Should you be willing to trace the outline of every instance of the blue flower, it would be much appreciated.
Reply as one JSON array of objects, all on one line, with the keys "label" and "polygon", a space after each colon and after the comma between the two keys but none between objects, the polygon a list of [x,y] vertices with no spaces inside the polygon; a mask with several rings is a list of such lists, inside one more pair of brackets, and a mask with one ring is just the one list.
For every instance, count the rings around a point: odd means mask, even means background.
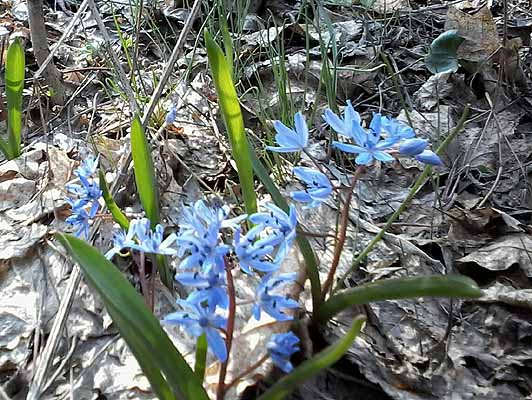
[{"label": "blue flower", "polygon": [[328,199],[332,192],[332,187],[326,175],[318,171],[305,167],[295,167],[293,170],[294,174],[302,181],[306,184],[307,188],[303,191],[295,191],[290,194],[291,198],[299,202],[309,203],[303,208],[311,208],[319,206],[320,204]]},{"label": "blue flower", "polygon": [[206,301],[210,307],[220,306],[222,308],[226,309],[229,303],[226,285],[225,274],[222,272],[217,272],[213,270],[206,272],[186,272],[175,275],[175,279],[184,285],[193,287],[198,289],[190,294],[187,298],[187,301],[191,303],[200,304]]},{"label": "blue flower", "polygon": [[380,137],[380,133],[376,133],[380,128],[380,122],[373,122],[373,121],[378,121],[381,117],[377,117],[372,120],[372,126],[369,133],[354,123],[352,132],[356,145],[348,144],[336,141],[332,142],[334,147],[346,152],[351,153],[358,154],[355,160],[356,163],[360,165],[370,165],[375,160],[386,162],[392,161],[395,159],[385,150],[390,150],[397,143],[398,139],[394,137],[383,140]]},{"label": "blue flower", "polygon": [[407,139],[402,142],[399,147],[399,153],[404,155],[411,156],[415,156],[421,153],[425,150],[428,145],[428,140],[419,138],[410,138],[412,139]]},{"label": "blue flower", "polygon": [[180,233],[193,232],[199,236],[203,236],[207,233],[219,237],[217,231],[223,228],[231,228],[235,229],[241,221],[248,216],[243,215],[230,219],[227,218],[230,212],[229,206],[216,203],[209,207],[204,200],[197,200],[192,207],[183,206],[182,211],[182,216],[180,222]]},{"label": "blue flower", "polygon": [[133,239],[135,234],[134,229],[131,229],[132,224],[130,224],[130,228],[127,233],[123,230],[119,230],[114,233],[113,240],[113,247],[104,255],[108,260],[112,259],[114,255],[120,253],[122,249],[130,248],[131,245],[136,245]]},{"label": "blue flower", "polygon": [[172,247],[176,241],[176,235],[172,234],[163,240],[163,228],[159,223],[152,232],[151,228],[151,224],[150,220],[146,218],[131,220],[127,234],[122,230],[117,231],[114,236],[113,244],[113,248],[106,253],[106,257],[110,259],[116,254],[120,252],[122,249],[129,248],[143,252],[152,254],[173,255],[177,253],[176,249]]},{"label": "blue flower", "polygon": [[256,320],[260,320],[261,309],[278,321],[283,321],[292,320],[293,317],[284,313],[282,309],[291,309],[298,308],[298,303],[294,300],[288,297],[274,294],[271,293],[276,290],[277,290],[287,284],[293,283],[297,277],[296,273],[289,273],[285,274],[281,274],[275,277],[270,274],[265,275],[256,289],[256,302],[253,306],[252,311],[253,315]]},{"label": "blue flower", "polygon": [[260,225],[274,229],[274,235],[277,235],[279,247],[276,258],[282,258],[286,255],[292,244],[296,236],[297,218],[296,210],[294,205],[290,205],[288,215],[282,209],[271,203],[264,206],[270,212],[261,212],[250,215],[249,219],[253,224]]},{"label": "blue flower", "polygon": [[70,195],[66,199],[71,206],[72,210],[72,215],[66,219],[66,222],[76,228],[76,236],[88,239],[90,220],[95,217],[100,206],[99,201],[102,194],[98,182],[93,178],[97,167],[98,158],[94,159],[91,155],[85,160],[84,160],[74,172],[81,184],[73,183],[67,184],[66,188]]},{"label": "blue flower", "polygon": [[78,199],[68,198],[72,203],[73,208],[82,207],[89,205],[91,206],[89,213],[90,217],[94,218],[100,206],[99,201],[102,194],[99,184],[95,181],[90,181],[83,176],[80,176],[81,185],[77,184],[67,184],[66,187],[70,194],[75,196]]},{"label": "blue flower", "polygon": [[174,123],[174,122],[176,118],[177,110],[175,104],[172,104],[171,108],[170,109],[165,118],[165,123],[169,125]]},{"label": "blue flower", "polygon": [[336,132],[345,136],[352,138],[352,134],[353,124],[360,126],[361,120],[359,113],[355,111],[349,99],[345,108],[344,109],[344,115],[343,120],[339,117],[329,109],[326,109],[324,113],[323,118]]},{"label": "blue flower", "polygon": [[387,117],[381,117],[381,125],[383,130],[388,133],[390,137],[395,137],[399,139],[409,139],[415,137],[415,133],[413,129],[409,126],[395,119]]},{"label": "blue flower", "polygon": [[208,345],[211,350],[220,361],[225,362],[227,358],[227,351],[225,342],[220,333],[220,329],[226,329],[227,319],[219,315],[215,314],[215,307],[202,307],[201,305],[182,300],[177,300],[176,302],[185,310],[172,313],[166,316],[163,321],[170,324],[180,325],[184,327],[188,334],[197,337],[204,333],[206,334]]},{"label": "blue flower", "polygon": [[195,203],[193,207],[183,207],[180,229],[177,238],[177,244],[179,245],[178,256],[182,258],[187,254],[180,264],[180,268],[185,269],[191,269],[197,267],[201,267],[205,272],[214,267],[218,272],[224,269],[224,257],[231,248],[220,241],[220,230],[224,228],[236,228],[239,222],[246,218],[246,214],[232,219],[227,219],[229,212],[229,207],[216,205],[212,207],[208,207],[204,202],[200,200]]},{"label": "blue flower", "polygon": [[272,254],[278,241],[278,236],[272,235],[263,239],[259,238],[259,234],[263,229],[262,225],[257,225],[248,231],[245,236],[241,237],[241,229],[236,229],[234,236],[234,249],[241,268],[245,273],[251,274],[253,270],[265,272],[270,272],[278,270],[279,264],[272,260]]},{"label": "blue flower", "polygon": [[65,222],[75,227],[76,231],[75,232],[75,237],[83,237],[84,239],[88,239],[89,235],[90,217],[86,210],[82,207],[72,208],[72,215],[66,218]]},{"label": "blue flower", "polygon": [[429,150],[424,150],[423,152],[415,156],[416,159],[421,162],[427,164],[436,166],[443,165],[443,163],[439,156],[433,152]]},{"label": "blue flower", "polygon": [[267,345],[267,350],[275,365],[286,373],[290,373],[293,369],[293,366],[290,361],[290,357],[295,353],[299,351],[299,339],[293,332],[286,332],[288,333],[273,334]]},{"label": "blue flower", "polygon": [[99,160],[99,156],[95,158],[90,154],[80,165],[76,170],[75,174],[78,178],[82,178],[82,177],[86,179],[94,177],[98,164]]},{"label": "blue flower", "polygon": [[137,250],[145,253],[167,255],[173,255],[177,254],[177,250],[172,247],[175,243],[177,237],[175,233],[170,234],[167,238],[163,240],[163,227],[159,224],[157,224],[153,232],[150,228],[151,224],[149,219],[143,218],[132,228],[135,232],[138,243],[136,244],[131,244],[130,247]]},{"label": "blue flower", "polygon": [[[199,237],[191,233],[182,234],[180,233],[177,238],[177,243],[179,247],[177,255],[182,258],[179,267],[186,270],[198,267],[206,271],[213,269],[220,272],[224,267],[224,256],[229,252],[230,247],[219,242],[218,237],[214,238],[209,234]],[[184,258],[182,257],[187,254]]]},{"label": "blue flower", "polygon": [[304,150],[308,144],[308,126],[301,112],[297,112],[294,117],[295,130],[289,128],[279,121],[274,121],[274,127],[277,133],[275,139],[279,147],[267,146],[265,149],[276,152],[296,152]]},{"label": "blue flower", "polygon": [[286,240],[292,240],[295,238],[297,222],[297,214],[294,206],[290,205],[288,214],[273,203],[268,203],[263,206],[270,212],[259,212],[249,216],[249,220],[256,225],[261,224],[265,226],[280,230],[284,235]]},{"label": "blue flower", "polygon": [[136,219],[130,222],[129,231],[132,231],[132,237],[136,237],[137,239],[142,238],[141,240],[147,237],[149,234],[151,230],[151,221],[147,218],[139,218],[141,219]]}]

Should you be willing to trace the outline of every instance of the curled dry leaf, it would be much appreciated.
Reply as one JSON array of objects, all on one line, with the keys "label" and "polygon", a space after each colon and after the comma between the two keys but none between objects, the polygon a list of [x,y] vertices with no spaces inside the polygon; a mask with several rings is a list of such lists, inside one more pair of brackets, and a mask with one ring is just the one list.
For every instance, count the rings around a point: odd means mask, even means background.
[{"label": "curled dry leaf", "polygon": [[445,26],[445,30],[451,30],[455,29],[461,37],[465,39],[459,48],[457,53],[459,59],[474,62],[484,62],[494,55],[500,46],[500,40],[497,32],[497,28],[490,9],[486,6],[483,7],[474,14],[468,14],[451,6],[447,14]]},{"label": "curled dry leaf", "polygon": [[515,265],[517,265],[528,277],[532,277],[532,237],[528,234],[522,233],[520,234],[515,234],[502,237],[485,246],[458,260],[460,263],[475,263],[482,267],[492,271],[501,271],[506,270]]}]

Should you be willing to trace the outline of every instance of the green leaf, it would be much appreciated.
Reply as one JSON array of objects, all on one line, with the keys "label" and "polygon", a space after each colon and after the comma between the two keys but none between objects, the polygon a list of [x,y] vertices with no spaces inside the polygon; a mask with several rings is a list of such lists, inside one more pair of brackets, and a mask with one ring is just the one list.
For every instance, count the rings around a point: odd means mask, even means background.
[{"label": "green leaf", "polygon": [[220,24],[220,28],[222,35],[222,39],[224,46],[224,50],[225,54],[226,64],[233,82],[234,73],[233,70],[233,45],[231,36],[228,28],[228,24],[223,11],[222,2],[220,2],[218,7],[218,11]]},{"label": "green leaf", "polygon": [[151,223],[153,229],[159,221],[159,208],[158,193],[154,167],[148,142],[138,115],[136,115],[132,122],[131,133],[131,144],[135,178],[138,194],[142,205]]},{"label": "green leaf", "polygon": [[204,333],[198,337],[196,345],[195,364],[195,373],[199,380],[203,382],[206,365],[206,361],[208,346],[207,338],[205,333]]},{"label": "green leaf", "polygon": [[9,48],[7,53],[5,75],[8,115],[8,143],[11,150],[10,158],[15,158],[20,155],[21,143],[22,117],[22,104],[25,70],[25,56],[23,47],[20,43],[19,39],[15,39]]},{"label": "green leaf", "polygon": [[299,366],[291,373],[283,378],[278,382],[264,394],[258,400],[279,400],[285,398],[303,382],[309,378],[317,374],[337,361],[347,352],[358,335],[365,321],[365,317],[357,317],[354,321],[350,329],[345,336],[334,344],[328,347],[309,360],[303,363]]},{"label": "green leaf", "polygon": [[376,301],[416,298],[421,297],[445,297],[476,298],[481,296],[481,292],[476,283],[471,279],[467,277],[459,275],[436,275],[432,276],[387,279],[374,282],[341,291],[334,295],[322,304],[318,312],[318,321],[324,323],[341,311],[349,307],[365,304]]},{"label": "green leaf", "polygon": [[230,69],[221,49],[212,38],[209,32],[205,30],[204,34],[208,57],[212,75],[219,101],[220,108],[223,116],[228,133],[233,157],[235,161],[245,205],[246,213],[251,214],[257,212],[257,204],[256,195],[254,187],[252,162],[251,161],[251,150],[246,136],[242,114],[236,91],[232,79]]},{"label": "green leaf", "polygon": [[102,191],[102,196],[105,202],[107,207],[111,213],[113,217],[114,221],[118,223],[122,229],[127,231],[129,227],[129,220],[117,205],[109,191],[105,178],[104,173],[99,169],[99,184]]},{"label": "green leaf", "polygon": [[[155,172],[149,144],[138,115],[136,115],[132,122],[131,133],[131,147],[137,191],[142,205],[151,223],[153,229],[159,222],[159,200]],[[161,280],[168,288],[172,288],[172,278],[170,270],[163,255],[157,255],[151,259],[156,265],[160,275]]]},{"label": "green leaf", "polygon": [[[306,267],[307,275],[311,284],[311,291],[313,306],[313,310],[318,310],[322,301],[321,296],[321,287],[317,262],[314,252],[307,239],[301,235],[297,235],[296,240],[304,258]],[[257,176],[270,194],[275,204],[286,212],[288,212],[289,208],[284,198],[273,181],[270,177],[266,169],[253,151],[251,154],[253,168]]]},{"label": "green leaf", "polygon": [[434,74],[442,72],[454,72],[458,70],[457,49],[464,40],[460,35],[459,37],[457,30],[449,30],[441,34],[432,42],[428,53],[425,57],[425,63],[430,72]]},{"label": "green leaf", "polygon": [[70,235],[58,233],[56,237],[80,266],[88,283],[98,292],[120,333],[130,348],[157,395],[161,399],[208,400],[208,396],[194,373],[163,330],[158,321],[148,309],[143,300],[117,268],[102,255],[99,251],[82,240]]},{"label": "green leaf", "polygon": [[167,288],[172,289],[173,287],[173,279],[171,271],[165,256],[161,254],[157,254],[155,257],[151,257],[152,262],[156,265],[159,272],[161,281]]}]

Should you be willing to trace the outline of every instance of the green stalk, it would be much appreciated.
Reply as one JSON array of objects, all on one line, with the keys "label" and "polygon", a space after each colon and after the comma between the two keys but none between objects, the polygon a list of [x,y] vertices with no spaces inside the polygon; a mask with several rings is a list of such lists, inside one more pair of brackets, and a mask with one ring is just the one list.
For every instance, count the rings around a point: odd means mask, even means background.
[{"label": "green stalk", "polygon": [[99,184],[102,191],[102,196],[104,200],[109,211],[110,211],[114,221],[120,225],[123,230],[129,230],[129,220],[121,210],[117,204],[109,191],[105,178],[104,174],[100,169],[99,174]]},{"label": "green stalk", "polygon": [[251,160],[251,150],[246,135],[243,118],[238,98],[227,61],[221,49],[212,38],[209,32],[205,29],[204,34],[208,57],[212,75],[218,97],[220,107],[227,130],[231,146],[232,156],[235,161],[246,211],[249,215],[257,211],[257,200],[254,185],[253,168]]}]

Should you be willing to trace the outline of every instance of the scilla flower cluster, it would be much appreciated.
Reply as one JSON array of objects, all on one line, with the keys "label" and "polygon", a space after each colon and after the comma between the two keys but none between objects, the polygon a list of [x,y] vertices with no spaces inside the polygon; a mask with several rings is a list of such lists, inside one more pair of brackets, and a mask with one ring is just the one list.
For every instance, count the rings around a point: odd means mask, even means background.
[{"label": "scilla flower cluster", "polygon": [[[280,266],[287,255],[296,236],[297,217],[294,205],[286,212],[272,204],[266,204],[262,212],[230,218],[230,208],[223,204],[211,204],[201,200],[190,206],[183,206],[178,231],[165,236],[163,225],[152,225],[150,220],[143,218],[130,221],[128,230],[115,232],[112,248],[105,254],[108,259],[134,251],[144,254],[157,254],[175,257],[179,260],[175,280],[191,289],[187,298],[177,300],[179,310],[166,316],[164,322],[181,326],[192,337],[206,336],[210,351],[223,363],[228,357],[226,344],[228,339],[228,318],[231,303],[236,304],[236,293],[228,290],[233,271],[238,268],[257,283],[254,299],[238,299],[240,304],[252,304],[251,313],[258,321],[264,313],[279,321],[291,321],[293,311],[298,308],[298,302],[283,294],[284,287],[295,282],[296,273],[280,273]],[[344,139],[331,143],[334,148],[355,156],[355,163],[364,166],[395,161],[398,157],[407,156],[432,165],[441,165],[441,159],[429,149],[428,140],[415,137],[413,129],[398,121],[375,113],[369,125],[364,129],[360,116],[348,101],[342,118],[327,109],[323,117],[326,123]],[[88,158],[75,172],[79,182],[67,185],[72,212],[66,221],[74,226],[76,235],[88,238],[90,222],[96,215],[102,193],[95,178],[98,159]],[[292,200],[304,203],[304,208],[316,207],[331,196],[333,188],[327,176],[320,170],[299,166],[293,168],[294,175],[306,185],[304,189],[290,193]],[[274,122],[277,146],[267,146],[268,150],[282,153],[307,152],[309,135],[307,123],[299,111],[294,118],[294,129],[289,128],[279,121]],[[293,369],[290,358],[298,350],[299,339],[291,332],[272,335],[266,346],[273,363],[288,373]],[[171,112],[167,124],[175,118]]]},{"label": "scilla flower cluster", "polygon": [[[178,302],[186,309],[169,315],[163,321],[181,325],[192,335],[197,336],[205,332],[210,347],[216,356],[223,362],[227,357],[225,342],[221,338],[220,329],[225,329],[227,321],[222,315],[224,310],[228,307],[228,297],[226,276],[236,265],[245,273],[257,277],[259,282],[252,308],[254,317],[258,319],[263,311],[280,322],[293,318],[285,311],[299,307],[296,301],[279,294],[279,289],[285,284],[294,282],[296,274],[278,274],[280,266],[294,240],[297,221],[294,207],[290,209],[289,214],[272,204],[266,205],[264,212],[228,219],[229,207],[225,205],[208,206],[204,201],[198,201],[191,207],[185,208],[177,237],[178,255],[182,260],[178,267],[182,271],[175,276],[178,281],[195,289],[186,300]],[[254,225],[243,235],[242,224],[246,219]]]},{"label": "scilla flower cluster", "polygon": [[[227,359],[226,343],[223,337],[226,331],[229,299],[226,277],[234,268],[238,267],[257,282],[255,299],[244,299],[243,303],[251,302],[253,318],[260,319],[262,311],[280,322],[294,318],[285,311],[297,309],[297,301],[281,294],[283,286],[295,282],[296,273],[279,273],[280,266],[287,254],[296,236],[297,219],[294,206],[290,207],[288,214],[273,204],[267,204],[262,212],[230,218],[228,205],[211,205],[201,200],[189,207],[183,206],[178,232],[165,236],[163,225],[157,224],[154,228],[148,218],[141,218],[130,221],[128,231],[118,230],[114,235],[112,248],[105,254],[108,259],[134,251],[146,254],[158,254],[176,257],[180,260],[175,280],[192,289],[187,299],[178,299],[177,303],[181,310],[166,316],[164,322],[182,326],[190,335],[197,337],[205,333],[210,349],[222,363]],[[97,158],[89,157],[74,171],[80,183],[67,184],[69,195],[67,199],[72,209],[72,215],[65,220],[74,227],[74,235],[88,239],[90,223],[99,209],[102,192],[96,180]],[[299,340],[292,332],[273,335],[268,343],[267,349],[274,363],[286,373],[292,369],[290,356],[298,350],[297,344]],[[243,226],[246,221],[252,227],[244,233]]]},{"label": "scilla flower cluster", "polygon": [[[324,121],[337,133],[346,140],[332,142],[333,147],[346,153],[355,155],[355,164],[369,166],[379,162],[385,163],[394,161],[399,157],[412,157],[420,162],[431,165],[442,165],[442,160],[430,149],[428,139],[417,138],[413,129],[399,121],[382,115],[375,112],[368,128],[363,128],[361,118],[348,100],[342,117],[327,109],[323,116]],[[306,185],[304,190],[291,192],[291,196],[293,200],[304,203],[306,208],[316,207],[329,198],[333,190],[332,186],[328,178],[323,172],[307,167],[294,167],[293,174]],[[271,146],[265,147],[271,151],[284,153],[299,152],[307,153],[308,141],[308,127],[302,114],[298,111],[294,118],[294,129],[289,128],[279,121],[274,121],[275,137],[278,147]]]},{"label": "scilla flower cluster", "polygon": [[[164,322],[182,326],[186,332],[195,337],[205,334],[210,349],[222,363],[227,359],[226,343],[223,336],[227,326],[227,310],[229,303],[229,295],[227,285],[227,274],[237,267],[258,281],[255,298],[242,300],[252,302],[252,314],[258,320],[263,312],[281,322],[294,318],[285,311],[296,309],[298,305],[296,301],[281,294],[282,287],[296,280],[295,273],[281,274],[279,269],[295,238],[297,221],[294,206],[290,207],[289,214],[272,204],[267,204],[263,212],[229,219],[229,207],[225,205],[211,205],[199,199],[193,206],[183,208],[178,234],[172,233],[163,239],[163,228],[158,224],[152,232],[149,220],[145,218],[131,221],[128,231],[118,231],[114,237],[114,246],[106,255],[109,259],[118,253],[134,250],[152,254],[163,254],[177,257],[180,261],[175,279],[192,290],[186,299],[177,299],[177,305],[182,309],[164,317]],[[286,372],[290,356],[298,347],[292,344],[289,348],[274,335],[268,348],[274,362]],[[247,220],[254,226],[244,234],[242,226]],[[296,336],[289,332],[294,341],[299,342]]]},{"label": "scilla flower cluster", "polygon": [[79,183],[70,183],[65,186],[70,195],[66,199],[71,206],[72,211],[72,215],[67,218],[66,222],[74,227],[76,236],[87,239],[89,234],[90,221],[95,217],[100,206],[99,202],[102,194],[96,176],[96,171],[98,164],[98,158],[95,159],[89,155],[74,172]]}]

